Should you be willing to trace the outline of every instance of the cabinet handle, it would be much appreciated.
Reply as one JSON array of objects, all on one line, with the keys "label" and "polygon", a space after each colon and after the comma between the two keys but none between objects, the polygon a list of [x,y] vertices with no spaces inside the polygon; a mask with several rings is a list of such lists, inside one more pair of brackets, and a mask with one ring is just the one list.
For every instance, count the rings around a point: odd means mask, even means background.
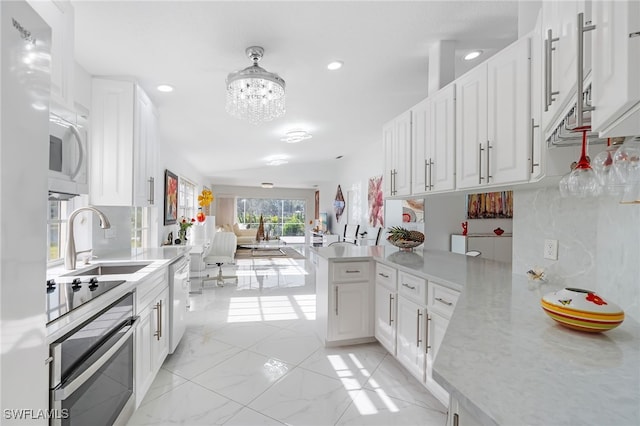
[{"label": "cabinet handle", "polygon": [[454,413],[453,416],[453,426],[459,426],[459,415],[458,413]]},{"label": "cabinet handle", "polygon": [[414,290],[417,288],[414,286],[412,286],[408,284],[404,283],[402,283],[403,286],[408,288],[412,290]]},{"label": "cabinet handle", "polygon": [[479,143],[478,165],[478,175],[479,177],[478,184],[481,184],[484,177],[482,177],[481,166],[482,168],[482,153],[484,150],[483,146],[482,148],[482,143]]},{"label": "cabinet handle", "polygon": [[344,272],[349,273],[360,273],[360,271],[358,270],[347,270]]},{"label": "cabinet handle", "polygon": [[530,173],[533,174],[534,172],[534,167],[538,167],[540,164],[534,162],[535,151],[534,147],[535,143],[534,129],[538,128],[541,126],[535,124],[535,121],[533,117],[531,120],[531,166]]},{"label": "cabinet handle", "polygon": [[151,206],[155,204],[155,181],[154,177],[150,177],[148,181],[149,183],[149,198],[148,200]]},{"label": "cabinet handle", "polygon": [[431,321],[431,317],[428,316],[428,314],[426,315],[425,334],[426,337],[425,342],[425,353],[428,353],[431,347],[429,343],[429,322]]},{"label": "cabinet handle", "polygon": [[487,183],[489,183],[489,181],[492,177],[492,175],[490,173],[490,149],[494,148],[491,146],[489,141],[487,141],[487,147],[486,151],[487,159],[486,163],[487,167]]},{"label": "cabinet handle", "polygon": [[549,29],[547,34],[547,38],[545,41],[545,112],[548,111],[548,107],[555,101],[554,95],[560,94],[558,91],[553,91],[552,86],[552,52],[556,49],[553,47],[553,43],[559,41],[559,37],[553,38],[551,29]]},{"label": "cabinet handle", "polygon": [[578,32],[577,43],[577,97],[576,110],[577,120],[576,124],[579,129],[584,125],[583,116],[584,112],[594,110],[595,107],[587,105],[584,102],[583,96],[584,86],[584,72],[583,68],[584,64],[584,32],[595,30],[596,26],[592,24],[590,25],[585,25],[584,20],[584,13],[579,13],[577,19],[577,30]]},{"label": "cabinet handle", "polygon": [[389,278],[389,276],[383,273],[378,273],[378,275],[383,277],[385,278]]},{"label": "cabinet handle", "polygon": [[419,347],[422,341],[420,338],[420,319],[422,315],[422,314],[419,308],[417,311],[417,337],[416,342],[417,340],[416,346]]},{"label": "cabinet handle", "polygon": [[335,314],[337,317],[339,313],[338,308],[338,288],[336,285],[335,290]]},{"label": "cabinet handle", "polygon": [[424,170],[425,190],[426,192],[429,188],[428,174],[427,170],[429,167],[429,163],[425,158],[424,165]]},{"label": "cabinet handle", "polygon": [[432,189],[434,185],[432,183],[432,171],[434,163],[432,160],[432,158],[430,158],[429,161],[429,190],[431,190]]},{"label": "cabinet handle", "polygon": [[158,300],[160,301],[155,305],[154,310],[156,310],[157,328],[157,330],[155,334],[154,332],[154,337],[155,335],[158,341],[159,341],[162,336],[162,300]]},{"label": "cabinet handle", "polygon": [[640,37],[640,31],[636,32],[633,32],[629,34],[629,38],[631,38]]},{"label": "cabinet handle", "polygon": [[389,325],[391,326],[393,321],[392,316],[392,305],[394,298],[392,294],[389,294]]},{"label": "cabinet handle", "polygon": [[453,303],[451,302],[449,302],[441,298],[435,298],[435,300],[444,304],[448,306],[452,306]]}]

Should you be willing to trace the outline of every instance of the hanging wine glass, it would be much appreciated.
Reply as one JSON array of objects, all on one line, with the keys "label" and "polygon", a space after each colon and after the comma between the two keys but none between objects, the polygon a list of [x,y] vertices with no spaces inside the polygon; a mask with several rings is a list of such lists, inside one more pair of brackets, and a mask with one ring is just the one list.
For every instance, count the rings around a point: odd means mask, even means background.
[{"label": "hanging wine glass", "polygon": [[629,139],[616,151],[613,157],[613,162],[614,168],[620,180],[625,183],[625,190],[621,203],[640,203],[640,138],[636,138]]},{"label": "hanging wine glass", "polygon": [[614,157],[618,149],[618,145],[612,145],[611,137],[607,141],[607,146],[606,150],[599,153],[592,162],[592,166],[595,172],[603,191],[604,195],[615,196],[619,196],[623,194],[624,190],[624,183],[614,166]]},{"label": "hanging wine glass", "polygon": [[583,132],[582,141],[581,156],[576,166],[569,175],[567,184],[570,195],[581,198],[598,196],[600,192],[600,186],[595,172],[591,166],[587,154],[587,134],[590,129],[589,127],[584,127],[577,130]]}]

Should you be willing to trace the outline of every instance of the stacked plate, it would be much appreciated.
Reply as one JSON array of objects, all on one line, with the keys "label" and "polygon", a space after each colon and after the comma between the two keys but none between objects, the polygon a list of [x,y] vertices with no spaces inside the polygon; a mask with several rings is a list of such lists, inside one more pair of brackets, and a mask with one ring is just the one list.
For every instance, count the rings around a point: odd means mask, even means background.
[{"label": "stacked plate", "polygon": [[593,291],[575,288],[567,288],[547,294],[541,300],[541,304],[544,311],[554,320],[564,326],[577,330],[589,332],[597,332],[606,331],[615,328],[623,322],[624,318],[624,313],[620,307],[613,303],[607,302]]}]

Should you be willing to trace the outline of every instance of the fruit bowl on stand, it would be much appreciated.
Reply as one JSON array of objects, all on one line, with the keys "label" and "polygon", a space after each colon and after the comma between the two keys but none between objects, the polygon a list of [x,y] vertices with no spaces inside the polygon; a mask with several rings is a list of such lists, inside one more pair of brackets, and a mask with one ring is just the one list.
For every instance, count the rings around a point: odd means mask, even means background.
[{"label": "fruit bowl on stand", "polygon": [[389,229],[388,234],[387,240],[391,244],[399,248],[403,251],[412,251],[416,247],[424,243],[424,234],[418,231],[411,231],[405,228],[395,226]]}]

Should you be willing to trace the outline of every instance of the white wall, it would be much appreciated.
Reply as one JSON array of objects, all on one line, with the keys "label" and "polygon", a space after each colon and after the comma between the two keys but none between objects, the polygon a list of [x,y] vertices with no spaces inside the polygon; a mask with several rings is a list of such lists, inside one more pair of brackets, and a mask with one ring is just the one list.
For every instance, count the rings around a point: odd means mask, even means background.
[{"label": "white wall", "polygon": [[[629,316],[640,319],[640,286],[637,281],[640,276],[640,205],[620,205],[615,200],[605,199],[590,200],[571,198],[561,198],[557,189],[551,188],[514,191],[513,270],[514,274],[525,275],[526,271],[537,265],[544,267],[550,280],[563,285],[588,289],[598,292],[603,298],[621,306]],[[545,238],[559,240],[559,257],[557,261],[543,259],[543,246]]]}]

